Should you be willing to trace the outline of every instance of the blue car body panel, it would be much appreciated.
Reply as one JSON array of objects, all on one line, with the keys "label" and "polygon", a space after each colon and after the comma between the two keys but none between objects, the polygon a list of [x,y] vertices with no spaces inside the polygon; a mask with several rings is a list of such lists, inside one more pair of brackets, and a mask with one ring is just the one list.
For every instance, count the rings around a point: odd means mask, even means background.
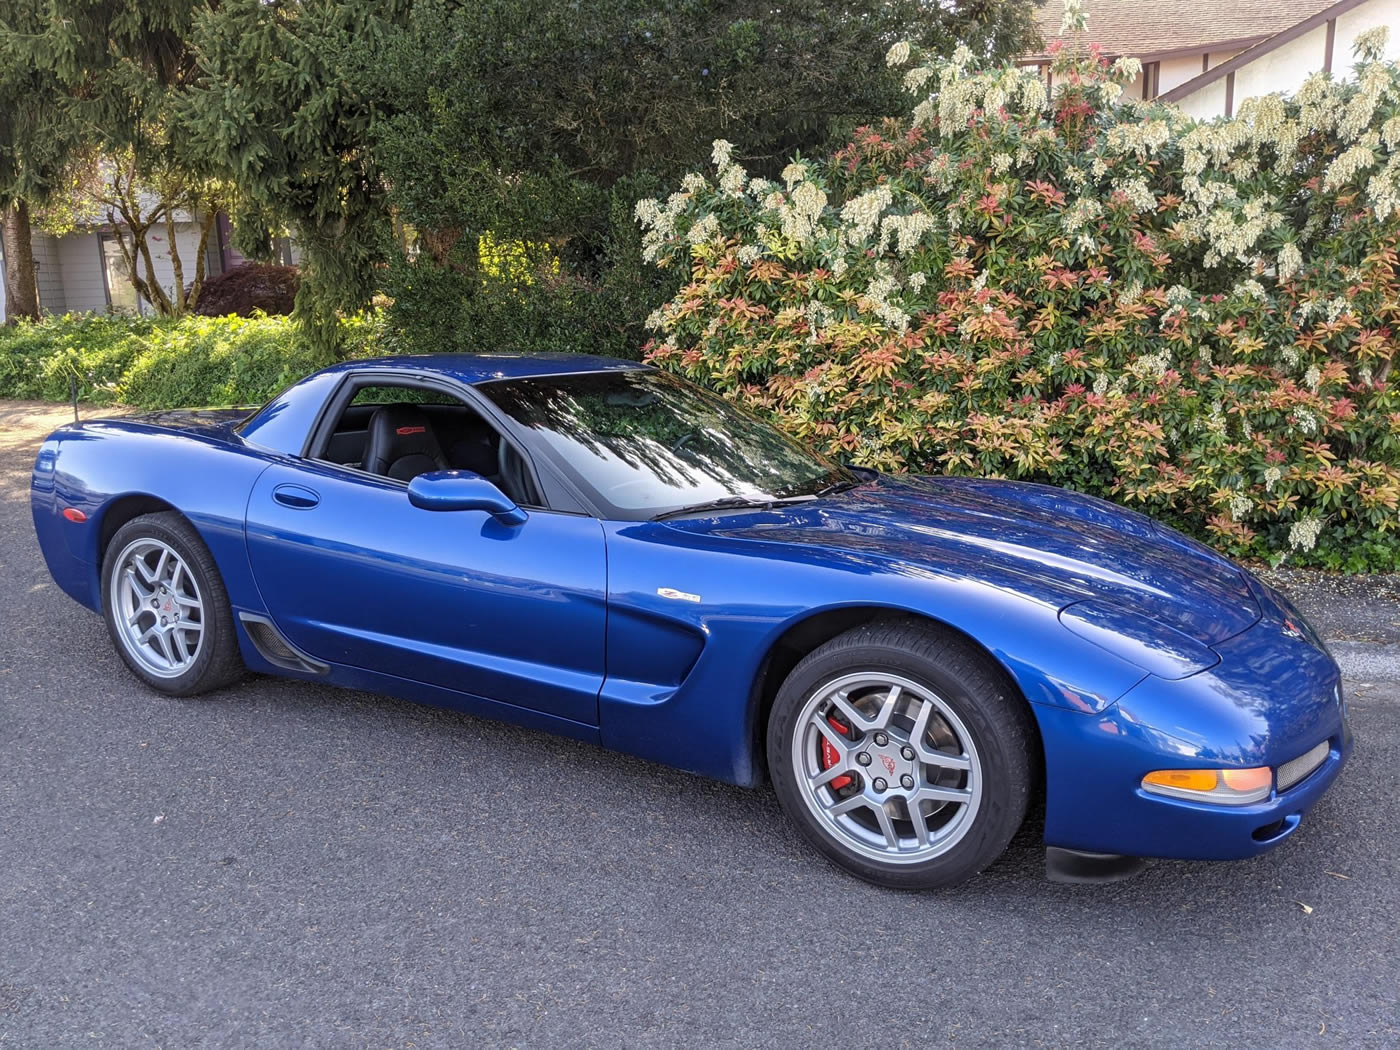
[{"label": "blue car body panel", "polygon": [[[329,667],[323,680],[549,729],[738,784],[761,781],[764,674],[786,643],[813,625],[881,611],[935,620],[969,636],[995,659],[1031,706],[1045,748],[1047,844],[1104,852],[1210,858],[1250,856],[1282,841],[1336,776],[1351,747],[1336,665],[1311,629],[1285,600],[1219,555],[1146,517],[1100,500],[1046,486],[964,478],[879,478],[827,498],[766,509],[640,523],[534,509],[518,528],[478,511],[436,512],[413,507],[398,484],[300,458],[313,426],[346,377],[376,372],[425,377],[470,395],[473,384],[517,376],[644,367],[600,358],[447,355],[344,363],[301,381],[240,426],[237,412],[177,413],[64,426],[45,442],[36,461],[31,498],[39,543],[58,586],[89,608],[101,609],[101,543],[130,512],[175,508],[199,531],[219,565],[234,611],[269,617],[289,641]],[[1147,794],[1140,780],[1151,769],[1283,764],[1325,740],[1332,745],[1324,765],[1298,785],[1249,806],[1224,807]],[[242,655],[253,670],[297,676],[266,661],[240,624]]]}]

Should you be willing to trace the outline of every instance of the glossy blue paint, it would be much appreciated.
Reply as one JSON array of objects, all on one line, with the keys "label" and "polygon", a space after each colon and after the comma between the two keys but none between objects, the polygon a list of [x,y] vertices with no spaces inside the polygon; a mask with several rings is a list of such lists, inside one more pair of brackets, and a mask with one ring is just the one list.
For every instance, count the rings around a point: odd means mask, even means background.
[{"label": "glossy blue paint", "polygon": [[[466,692],[596,726],[598,692],[604,677],[606,561],[602,526],[595,519],[540,510],[513,526],[484,511],[441,512],[413,506],[403,484],[321,464],[274,463],[255,481],[247,505],[247,554],[263,602],[284,635],[295,645],[320,660]],[[286,507],[272,498],[275,489],[292,483],[317,493],[318,504],[310,510]]]},{"label": "glossy blue paint", "polygon": [[445,512],[466,511],[484,511],[503,524],[513,526],[523,524],[529,516],[494,484],[477,474],[462,470],[432,471],[418,476],[410,481],[407,492],[410,503],[421,509]]},{"label": "glossy blue paint", "polygon": [[[30,493],[40,546],[58,585],[89,608],[99,607],[101,543],[123,516],[168,505],[191,520],[218,562],[234,609],[269,616],[292,643],[330,666],[324,680],[539,726],[739,784],[758,783],[764,675],[798,638],[808,645],[874,614],[916,616],[962,631],[997,661],[1031,706],[1042,736],[1047,772],[1046,842],[1071,848],[1155,856],[1238,857],[1265,850],[1287,836],[1339,771],[1350,749],[1337,669],[1314,632],[1285,600],[1220,556],[1139,514],[1092,498],[1044,486],[959,478],[881,478],[806,503],[653,522],[622,522],[540,508],[486,507],[480,477],[422,477],[412,486],[300,457],[322,409],[346,381],[393,373],[461,391],[495,378],[644,366],[571,355],[556,358],[456,355],[345,363],[301,381],[240,425],[245,413],[175,413],[63,427],[43,443]],[[1210,806],[1143,793],[1140,778],[1152,769],[1281,764],[1324,740],[1333,746],[1323,768],[1287,792],[1244,808]],[[270,666],[241,632],[244,659],[257,671],[296,675]],[[81,524],[62,518],[66,506],[88,514]]]}]

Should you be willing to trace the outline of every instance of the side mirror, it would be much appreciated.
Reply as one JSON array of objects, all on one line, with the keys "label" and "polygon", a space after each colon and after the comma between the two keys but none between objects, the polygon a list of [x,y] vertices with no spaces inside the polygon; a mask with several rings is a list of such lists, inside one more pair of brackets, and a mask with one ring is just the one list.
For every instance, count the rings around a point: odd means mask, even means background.
[{"label": "side mirror", "polygon": [[447,470],[420,474],[411,480],[408,487],[408,497],[411,504],[422,509],[434,511],[482,510],[488,513],[506,525],[517,526],[527,521],[527,514],[522,510],[494,484],[477,474],[464,470]]}]

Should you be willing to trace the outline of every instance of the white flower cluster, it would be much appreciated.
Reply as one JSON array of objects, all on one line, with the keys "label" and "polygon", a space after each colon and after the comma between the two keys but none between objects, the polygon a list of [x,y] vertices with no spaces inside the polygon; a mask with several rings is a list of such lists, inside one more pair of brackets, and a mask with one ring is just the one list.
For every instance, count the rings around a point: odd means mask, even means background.
[{"label": "white flower cluster", "polygon": [[1171,363],[1170,356],[1166,349],[1154,354],[1146,354],[1139,357],[1129,366],[1131,371],[1138,375],[1143,377],[1160,379],[1169,368]]},{"label": "white flower cluster", "polygon": [[1302,271],[1304,263],[1301,252],[1296,243],[1291,241],[1282,246],[1279,251],[1276,265],[1277,275],[1280,280],[1287,280],[1297,275]]},{"label": "white flower cluster", "polygon": [[814,344],[820,342],[822,331],[830,325],[834,316],[833,312],[829,307],[817,300],[810,300],[804,310],[809,330],[808,342]]},{"label": "white flower cluster", "polygon": [[1154,211],[1157,205],[1157,198],[1148,185],[1145,178],[1139,176],[1117,182],[1114,188],[1122,193],[1134,207],[1135,213],[1139,214]]},{"label": "white flower cluster", "polygon": [[1288,542],[1293,550],[1309,551],[1313,549],[1321,532],[1322,524],[1321,520],[1317,518],[1307,518],[1294,523],[1290,528],[1288,536]]},{"label": "white flower cluster", "polygon": [[1142,62],[1138,59],[1133,57],[1124,56],[1116,59],[1111,68],[1112,77],[1122,83],[1130,83],[1138,78],[1143,72]]},{"label": "white flower cluster", "polygon": [[1364,141],[1356,144],[1339,155],[1329,166],[1324,177],[1323,188],[1329,191],[1337,189],[1349,182],[1358,174],[1374,166],[1376,159],[1375,149]]},{"label": "white flower cluster", "polygon": [[1232,520],[1241,522],[1248,514],[1253,505],[1249,497],[1242,493],[1236,493],[1230,500],[1229,509]]},{"label": "white flower cluster", "polygon": [[721,234],[721,228],[718,218],[712,213],[707,213],[692,225],[687,233],[687,239],[693,246],[709,242],[719,238]]},{"label": "white flower cluster", "polygon": [[889,294],[897,289],[897,283],[892,277],[884,276],[873,279],[867,286],[864,296],[875,312],[885,323],[901,332],[907,330],[910,319],[908,314],[889,300]]},{"label": "white flower cluster", "polygon": [[828,200],[826,193],[814,182],[802,181],[793,192],[790,205],[782,202],[780,194],[777,207],[783,236],[802,244],[808,243],[816,237]]},{"label": "white flower cluster", "polygon": [[883,212],[891,205],[893,198],[892,192],[888,185],[881,185],[849,200],[842,208],[841,215],[846,242],[853,246],[862,244],[869,238],[880,222]]},{"label": "white flower cluster", "polygon": [[1063,212],[1062,223],[1067,233],[1073,233],[1079,230],[1089,221],[1102,215],[1103,207],[1101,202],[1091,197],[1079,197]]},{"label": "white flower cluster", "polygon": [[741,197],[745,192],[748,183],[747,174],[742,167],[736,164],[731,164],[720,170],[719,185],[722,192],[731,197]]},{"label": "white flower cluster", "polygon": [[934,220],[925,212],[920,211],[905,215],[886,215],[881,224],[881,232],[880,251],[886,251],[893,244],[897,253],[904,258],[914,251],[926,233],[934,228]]},{"label": "white flower cluster", "polygon": [[1282,470],[1276,465],[1271,465],[1264,471],[1264,483],[1266,492],[1271,493],[1274,487],[1282,478]]},{"label": "white flower cluster", "polygon": [[1064,10],[1060,30],[1060,36],[1075,33],[1082,33],[1087,29],[1088,17],[1084,7],[1083,0],[1064,0]]},{"label": "white flower cluster", "polygon": [[910,43],[906,41],[899,41],[890,47],[886,56],[886,64],[890,67],[902,66],[909,60],[911,52]]}]

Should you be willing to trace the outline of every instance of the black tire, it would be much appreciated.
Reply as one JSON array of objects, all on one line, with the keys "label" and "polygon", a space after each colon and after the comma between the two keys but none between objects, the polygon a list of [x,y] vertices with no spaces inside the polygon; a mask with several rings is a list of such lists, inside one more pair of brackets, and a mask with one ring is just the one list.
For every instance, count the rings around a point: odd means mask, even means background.
[{"label": "black tire", "polygon": [[[131,671],[153,689],[172,696],[189,697],[231,684],[245,674],[229,600],[218,567],[200,536],[185,518],[173,511],[138,516],[120,527],[106,547],[102,568],[102,610],[114,647]],[[176,675],[155,674],[129,651],[118,620],[113,582],[114,573],[124,551],[138,541],[154,541],[168,546],[181,559],[198,595],[202,628],[188,667]]]},{"label": "black tire", "polygon": [[[798,663],[779,688],[770,713],[766,744],[770,774],[782,807],[808,840],[831,861],[868,882],[900,889],[928,889],[955,885],[980,872],[1002,853],[1023,821],[1037,784],[1040,764],[1037,735],[1029,708],[1003,673],[982,651],[951,631],[912,621],[880,621],[857,627],[820,646]],[[877,841],[862,852],[832,819],[814,813],[812,799],[839,800],[837,790],[810,786],[808,770],[795,768],[812,737],[805,727],[822,708],[818,697],[829,684],[864,674],[896,676],[925,690],[946,704],[974,745],[980,792],[975,806],[967,805],[957,827],[943,853],[924,859],[883,862],[867,855],[882,848]],[[863,795],[862,771],[874,787],[884,758],[866,762],[842,792]],[[932,776],[961,778],[950,783],[971,795],[973,771],[943,773],[935,767]],[[874,748],[877,737],[852,728],[843,732],[860,748]],[[871,807],[857,810],[862,820],[867,815],[884,835],[884,818]],[[908,816],[910,803],[906,798],[883,807]],[[922,778],[929,768],[916,761],[908,771]],[[940,731],[954,722],[939,722]]]}]

